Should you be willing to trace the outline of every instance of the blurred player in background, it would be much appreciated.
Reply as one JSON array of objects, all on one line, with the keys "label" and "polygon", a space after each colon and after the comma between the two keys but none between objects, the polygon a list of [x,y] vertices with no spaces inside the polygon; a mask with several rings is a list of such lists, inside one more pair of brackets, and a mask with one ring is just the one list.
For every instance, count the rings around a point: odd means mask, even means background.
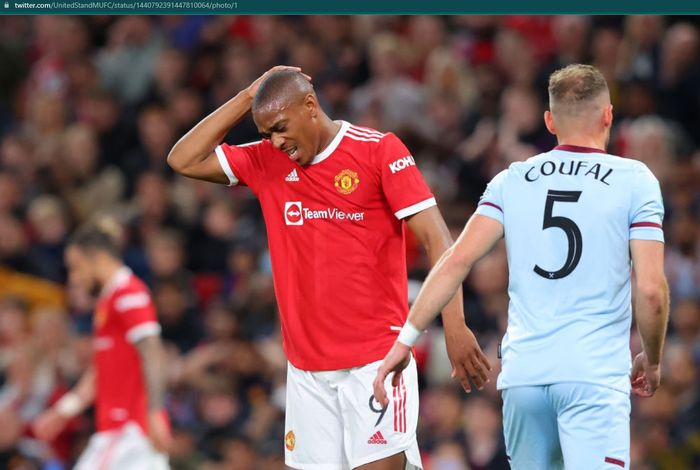
[{"label": "blurred player in background", "polygon": [[168,468],[166,452],[170,443],[170,430],[164,406],[164,381],[160,329],[151,297],[144,283],[134,275],[121,259],[115,224],[108,220],[103,220],[98,223],[87,225],[77,231],[68,244],[65,255],[70,281],[99,294],[94,314],[94,366],[85,372],[76,386],[34,422],[34,431],[39,438],[51,441],[58,435],[70,419],[95,403],[97,433],[93,435],[75,467],[79,470],[110,469],[119,470],[156,470]]},{"label": "blurred player in background", "polygon": [[384,385],[387,375],[394,370],[394,384],[400,379],[411,345],[460,285],[474,263],[487,253],[501,237],[505,237],[510,272],[508,326],[502,345],[502,369],[497,385],[502,392],[506,447],[513,469],[585,469],[630,468],[630,362],[629,337],[632,315],[632,299],[643,348],[631,367],[631,389],[636,395],[652,396],[659,385],[661,356],[668,315],[668,291],[663,268],[663,205],[658,181],[642,162],[605,154],[613,115],[607,83],[598,69],[585,65],[570,65],[552,74],[549,81],[549,111],[544,113],[548,130],[557,136],[559,145],[551,151],[511,165],[489,183],[478,208],[454,246],[444,255],[429,276],[394,347],[381,366],[375,382],[375,393],[381,403],[387,403]]},{"label": "blurred player in background", "polygon": [[[418,388],[415,362],[412,358],[404,379],[393,388],[393,407],[378,405],[371,387],[379,362],[392,345],[407,315],[407,279],[404,232],[404,221],[424,246],[434,263],[452,241],[434,199],[408,150],[395,135],[330,119],[321,108],[309,79],[297,67],[274,67],[192,129],[173,148],[167,160],[177,172],[190,177],[228,185],[245,184],[259,197],[266,223],[285,351],[288,358],[285,459],[289,466],[302,469],[393,469],[422,466],[415,436],[418,413]],[[454,372],[467,390],[475,363],[490,367],[464,320],[461,291],[454,291],[442,319],[450,328],[446,343]],[[250,110],[263,140],[240,146],[221,144],[223,138]],[[479,377],[474,385],[484,386]]]}]

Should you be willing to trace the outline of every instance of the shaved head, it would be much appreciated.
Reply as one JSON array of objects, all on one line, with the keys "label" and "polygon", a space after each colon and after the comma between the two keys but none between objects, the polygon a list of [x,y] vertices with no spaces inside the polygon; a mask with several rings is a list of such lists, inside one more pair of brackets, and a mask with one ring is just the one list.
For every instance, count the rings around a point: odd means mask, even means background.
[{"label": "shaved head", "polygon": [[279,109],[288,105],[296,101],[301,102],[308,94],[314,94],[314,89],[310,82],[299,72],[290,70],[273,71],[262,83],[258,89],[252,103],[252,109],[253,113],[263,110]]},{"label": "shaved head", "polygon": [[280,68],[268,72],[256,91],[251,107],[254,121],[260,135],[271,142],[274,147],[288,154],[289,158],[302,166],[308,165],[330,142],[340,126],[329,119],[320,106],[309,77],[292,68]]}]

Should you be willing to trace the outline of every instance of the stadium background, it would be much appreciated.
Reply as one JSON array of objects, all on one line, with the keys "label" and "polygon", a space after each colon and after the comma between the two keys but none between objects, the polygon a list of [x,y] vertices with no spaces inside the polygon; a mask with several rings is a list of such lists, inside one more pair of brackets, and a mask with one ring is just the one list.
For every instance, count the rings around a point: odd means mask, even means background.
[{"label": "stadium background", "polygon": [[[700,245],[700,43],[697,17],[369,17],[43,17],[0,17],[0,468],[57,469],[77,455],[93,425],[88,415],[76,420],[52,450],[31,441],[26,424],[75,381],[89,360],[91,301],[84,291],[64,287],[63,244],[74,227],[98,213],[112,212],[125,226],[124,248],[127,262],[152,288],[168,349],[168,406],[175,428],[174,469],[245,470],[282,468],[285,360],[282,351],[260,207],[247,189],[219,187],[174,176],[165,161],[172,144],[203,116],[234,95],[273,64],[297,64],[311,75],[324,108],[334,118],[397,133],[412,151],[455,235],[471,214],[486,182],[509,163],[551,148],[554,142],[542,124],[548,73],[572,61],[595,64],[609,80],[615,111],[611,151],[645,161],[660,180],[666,205],[666,268],[672,294],[671,321],[663,368],[663,386],[652,399],[634,399],[632,422],[632,469],[700,469]],[[422,411],[418,437],[428,470],[507,469],[501,434],[499,399],[492,380],[487,390],[467,396],[451,383],[438,324],[419,347],[422,382]],[[507,264],[502,245],[478,264],[464,285],[468,321],[495,364],[497,343],[506,321]],[[414,294],[427,270],[426,259],[412,240],[407,252]],[[241,143],[259,138],[250,118],[231,131],[228,143]],[[639,350],[639,336],[632,334],[632,349]],[[344,299],[329,299],[329,309]]]}]

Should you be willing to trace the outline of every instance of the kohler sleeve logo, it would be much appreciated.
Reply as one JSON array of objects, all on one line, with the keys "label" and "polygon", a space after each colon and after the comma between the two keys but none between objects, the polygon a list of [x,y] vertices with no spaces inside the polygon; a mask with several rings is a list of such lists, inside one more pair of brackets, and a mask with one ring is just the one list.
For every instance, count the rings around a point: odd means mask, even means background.
[{"label": "kohler sleeve logo", "polygon": [[388,165],[390,170],[392,174],[394,174],[410,166],[415,166],[415,160],[411,155],[398,159]]}]

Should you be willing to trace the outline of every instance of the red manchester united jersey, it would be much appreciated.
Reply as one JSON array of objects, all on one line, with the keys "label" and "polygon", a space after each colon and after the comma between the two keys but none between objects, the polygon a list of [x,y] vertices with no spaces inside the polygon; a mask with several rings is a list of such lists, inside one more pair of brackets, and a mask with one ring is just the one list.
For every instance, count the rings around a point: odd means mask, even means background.
[{"label": "red manchester united jersey", "polygon": [[160,330],[152,300],[146,287],[128,268],[124,267],[118,271],[104,288],[97,303],[94,316],[94,360],[96,375],[96,427],[99,432],[120,427],[130,421],[137,423],[146,433],[147,395],[143,379],[140,356],[133,344],[149,335],[159,334]]},{"label": "red manchester united jersey", "polygon": [[314,158],[310,165],[303,167],[291,160],[287,154],[274,148],[269,140],[238,146],[220,145],[215,153],[231,184],[247,184],[259,198],[266,224],[275,287],[281,318],[284,348],[288,358],[295,367],[306,370],[334,370],[358,366],[381,359],[392,345],[407,316],[407,281],[404,230],[402,219],[435,205],[435,200],[407,149],[396,136],[342,122],[340,131],[326,149]]}]

